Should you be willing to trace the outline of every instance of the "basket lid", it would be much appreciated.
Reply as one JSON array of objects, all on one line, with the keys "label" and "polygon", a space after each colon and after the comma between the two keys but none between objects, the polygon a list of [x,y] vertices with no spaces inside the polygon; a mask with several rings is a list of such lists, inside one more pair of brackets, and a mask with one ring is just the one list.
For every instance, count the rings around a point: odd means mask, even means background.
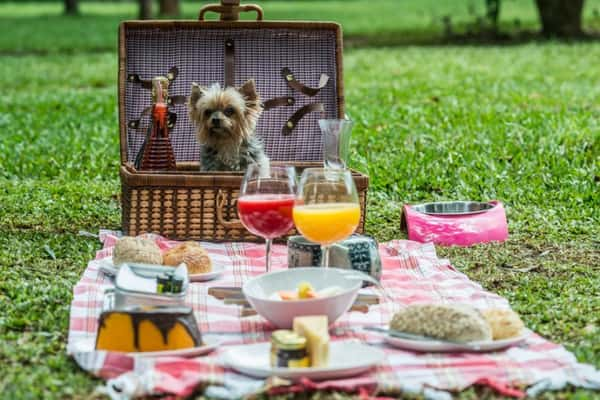
[{"label": "basket lid", "polygon": [[190,94],[192,82],[205,86],[215,83],[239,87],[248,79],[255,79],[257,90],[265,107],[258,124],[256,134],[262,139],[268,156],[275,161],[322,161],[322,135],[317,122],[319,118],[342,118],[344,114],[342,70],[342,47],[340,26],[335,23],[315,22],[209,21],[128,21],[121,24],[119,38],[119,107],[121,138],[121,163],[133,162],[144,140],[150,117],[145,111],[152,104],[148,81],[157,76],[168,76],[170,111],[177,115],[170,135],[177,162],[199,161],[200,150],[194,128],[188,117],[186,98]]}]

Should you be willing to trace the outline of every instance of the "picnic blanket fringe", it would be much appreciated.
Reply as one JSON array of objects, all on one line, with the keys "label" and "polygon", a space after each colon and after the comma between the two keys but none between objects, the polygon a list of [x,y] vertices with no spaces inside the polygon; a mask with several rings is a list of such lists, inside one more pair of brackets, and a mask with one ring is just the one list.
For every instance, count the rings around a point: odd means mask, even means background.
[{"label": "picnic blanket fringe", "polygon": [[[150,395],[190,396],[201,384],[206,396],[226,400],[242,398],[257,393],[276,394],[317,390],[333,390],[356,393],[364,399],[401,392],[421,395],[430,400],[448,400],[455,393],[474,385],[486,385],[503,395],[518,398],[529,396],[534,397],[547,390],[559,390],[569,385],[595,390],[600,390],[600,372],[590,365],[579,364],[574,355],[562,347],[530,332],[522,345],[493,353],[460,353],[438,354],[418,353],[385,347],[376,334],[355,331],[362,325],[385,325],[402,305],[427,302],[468,303],[480,308],[509,307],[504,298],[485,290],[451,265],[450,261],[438,258],[433,245],[400,240],[380,244],[383,266],[382,283],[397,301],[372,306],[367,314],[353,312],[345,314],[335,325],[341,331],[334,338],[359,338],[374,346],[380,346],[386,353],[386,361],[373,371],[354,378],[316,382],[305,380],[295,383],[275,379],[263,380],[243,376],[223,366],[219,361],[220,348],[208,356],[188,359],[174,357],[153,359],[94,350],[82,351],[78,344],[84,340],[90,341],[95,337],[98,317],[102,309],[104,289],[113,287],[112,282],[100,272],[100,260],[110,256],[120,233],[103,230],[98,236],[104,245],[87,267],[81,279],[73,290],[67,351],[81,368],[107,381],[98,391],[118,400]],[[241,306],[225,305],[207,294],[209,286],[241,286],[247,279],[264,272],[264,245],[241,243],[214,244],[202,243],[214,260],[229,267],[222,278],[208,283],[192,284],[188,296],[204,335],[218,331],[228,344],[240,344],[267,340],[273,327],[259,316],[241,318]],[[273,246],[273,269],[281,269],[287,264],[286,246]],[[177,243],[156,235],[148,234],[164,250]],[[366,293],[378,292],[373,288],[365,288]]]}]

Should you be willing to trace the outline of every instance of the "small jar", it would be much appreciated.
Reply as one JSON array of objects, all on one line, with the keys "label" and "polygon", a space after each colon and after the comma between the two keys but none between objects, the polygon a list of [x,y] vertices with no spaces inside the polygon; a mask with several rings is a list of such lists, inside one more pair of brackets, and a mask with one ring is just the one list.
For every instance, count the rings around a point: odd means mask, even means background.
[{"label": "small jar", "polygon": [[171,293],[177,294],[181,293],[183,289],[184,279],[181,277],[173,276],[172,280],[171,281]]},{"label": "small jar", "polygon": [[164,273],[162,274],[161,274],[156,277],[157,283],[157,293],[161,294],[163,293],[167,293],[171,292],[171,276],[165,273]]},{"label": "small jar", "polygon": [[271,346],[270,363],[272,367],[299,368],[310,367],[310,362],[306,347],[306,339],[294,332],[289,330],[278,330],[273,332],[271,339]]}]

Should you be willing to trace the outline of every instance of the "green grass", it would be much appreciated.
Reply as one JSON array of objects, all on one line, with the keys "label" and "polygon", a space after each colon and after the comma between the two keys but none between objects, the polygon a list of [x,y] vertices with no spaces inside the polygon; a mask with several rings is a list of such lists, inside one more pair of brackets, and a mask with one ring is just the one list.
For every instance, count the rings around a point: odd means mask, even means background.
[{"label": "green grass", "polygon": [[[484,0],[329,0],[325,1],[303,0],[265,0],[256,2],[265,8],[265,18],[271,20],[301,19],[308,20],[331,20],[343,23],[347,44],[356,46],[422,43],[437,43],[445,41],[442,17],[450,16],[454,33],[477,31],[477,18],[485,14]],[[137,18],[137,5],[133,2],[110,3],[82,1],[81,6],[81,16],[75,17],[62,16],[62,4],[58,1],[38,3],[0,3],[0,26],[11,34],[0,35],[0,53],[39,53],[58,52],[62,53],[116,51],[116,27],[121,20]],[[499,22],[502,30],[513,33],[539,29],[538,17],[533,0],[503,0]],[[584,12],[584,25],[587,30],[598,30],[600,26],[600,0],[587,0]],[[196,19],[202,2],[183,2],[183,18]],[[253,18],[253,14],[243,18]],[[514,25],[517,19],[520,26]]]},{"label": "green grass", "polygon": [[[600,367],[600,133],[600,71],[596,66],[600,51],[596,43],[567,44],[549,42],[506,47],[404,47],[349,49],[344,56],[348,113],[357,121],[352,144],[352,165],[371,174],[367,230],[381,241],[404,236],[399,227],[400,209],[404,202],[467,198],[503,200],[507,207],[511,237],[507,243],[438,250],[473,279],[509,299],[529,327],[572,350],[580,361]],[[12,23],[0,39],[0,88],[0,285],[0,398],[84,398],[98,383],[83,372],[64,354],[72,287],[99,246],[95,240],[77,235],[80,230],[97,231],[99,227],[118,228],[120,220],[116,86],[115,24],[123,17],[132,17],[135,11],[133,5],[83,3],[85,17],[59,18],[60,7],[52,4],[21,5],[0,4],[0,24]],[[432,1],[407,0],[395,15],[403,15],[396,27],[390,13],[396,1],[368,2],[390,12],[380,18],[363,21],[356,16],[368,8],[363,2],[349,1],[343,14],[327,3],[305,1],[286,6],[280,1],[264,2],[268,17],[343,19],[347,33],[356,37],[374,35],[376,30],[424,32],[435,38],[437,28],[428,24]],[[581,390],[547,394],[545,398],[600,399],[597,393]],[[533,24],[535,16],[528,2],[506,1],[506,12],[523,7],[523,21]],[[460,396],[464,399],[495,397],[488,390],[469,390]],[[89,36],[74,33],[83,26],[95,26]],[[320,9],[311,13],[294,13],[295,7]],[[185,4],[186,15],[192,15],[197,5]],[[465,1],[455,14],[468,16]],[[446,1],[440,6],[442,11],[457,3]],[[589,0],[586,13],[598,3]],[[41,20],[35,29],[26,25]]]}]

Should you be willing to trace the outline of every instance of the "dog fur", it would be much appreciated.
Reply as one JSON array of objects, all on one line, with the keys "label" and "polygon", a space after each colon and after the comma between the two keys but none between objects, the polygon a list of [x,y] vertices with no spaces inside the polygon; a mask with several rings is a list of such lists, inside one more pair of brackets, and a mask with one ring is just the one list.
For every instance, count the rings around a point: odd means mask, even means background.
[{"label": "dog fur", "polygon": [[218,83],[206,88],[193,82],[188,106],[190,119],[196,127],[196,136],[201,146],[200,160],[201,164],[201,170],[210,171],[244,171],[251,163],[256,163],[262,166],[268,164],[268,159],[264,151],[262,143],[255,134],[256,124],[262,112],[262,106],[253,80],[249,80],[238,89],[231,87],[222,89]]}]

